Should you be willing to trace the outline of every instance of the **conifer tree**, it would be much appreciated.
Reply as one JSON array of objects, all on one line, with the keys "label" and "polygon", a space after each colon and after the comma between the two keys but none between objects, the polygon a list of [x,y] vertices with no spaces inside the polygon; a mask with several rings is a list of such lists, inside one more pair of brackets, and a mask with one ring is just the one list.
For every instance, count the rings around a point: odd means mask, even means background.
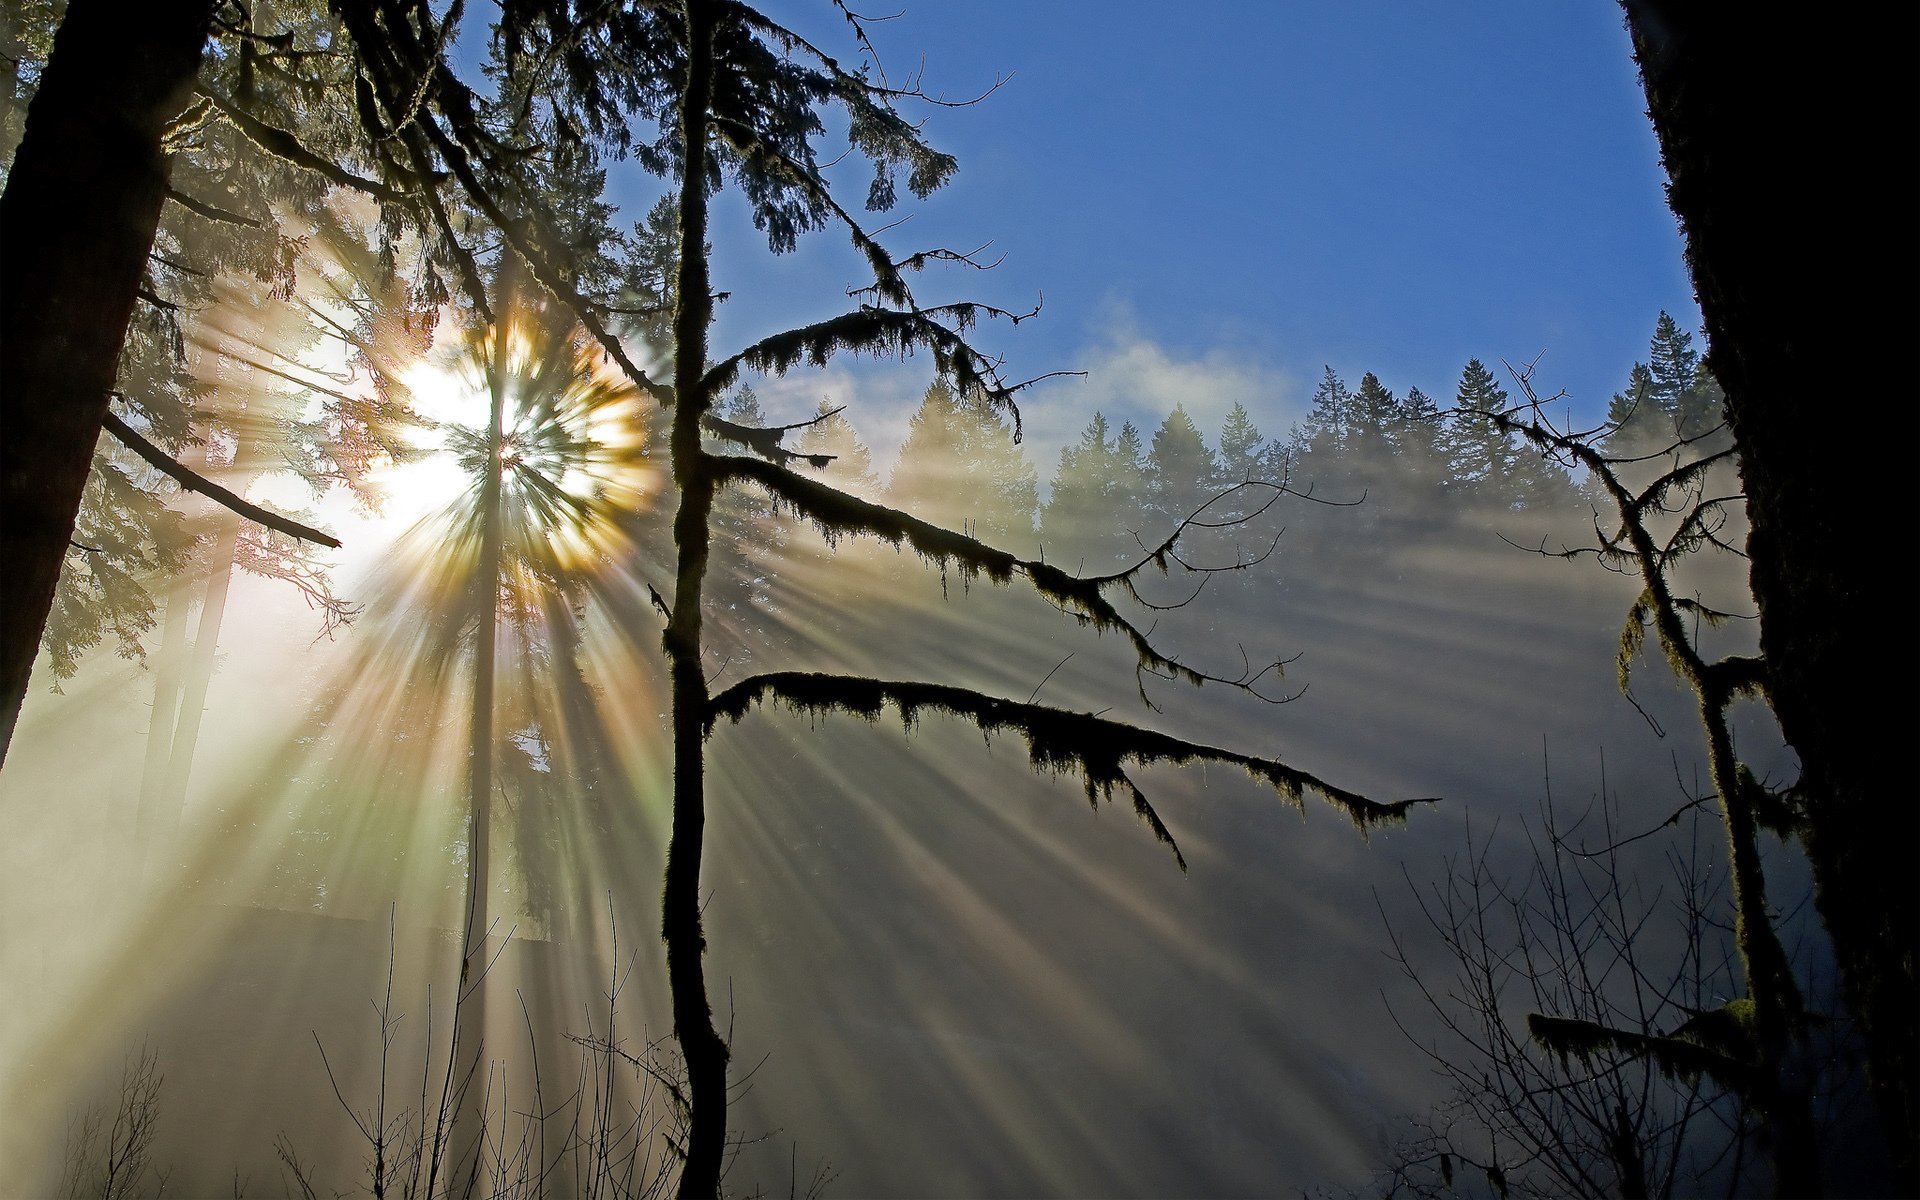
[{"label": "conifer tree", "polygon": [[1316,455],[1327,461],[1337,460],[1345,453],[1353,419],[1351,392],[1330,365],[1325,367],[1324,374],[1311,399],[1308,414],[1293,436],[1300,456]]},{"label": "conifer tree", "polygon": [[1446,432],[1439,406],[1417,387],[1411,387],[1399,407],[1399,427],[1393,439],[1399,448],[1399,490],[1414,514],[1424,521],[1433,520],[1449,484]]},{"label": "conifer tree", "polygon": [[1391,463],[1399,448],[1396,434],[1402,419],[1400,401],[1380,381],[1374,373],[1366,372],[1352,395],[1350,407],[1351,417],[1345,450],[1349,457],[1374,476]]},{"label": "conifer tree", "polygon": [[888,495],[895,504],[999,545],[1027,547],[1033,543],[1037,498],[1037,475],[1013,438],[1010,423],[986,405],[959,397],[945,384],[937,381],[925,394],[891,473]]},{"label": "conifer tree", "polygon": [[1117,460],[1117,446],[1105,416],[1097,411],[1077,442],[1063,447],[1041,518],[1040,536],[1043,550],[1054,561],[1097,572],[1115,568],[1132,544],[1126,532],[1126,515],[1115,511],[1116,492],[1122,485]]},{"label": "conifer tree", "polygon": [[856,495],[871,496],[880,490],[881,482],[873,465],[872,454],[840,407],[834,406],[830,400],[822,399],[813,420],[802,429],[796,448],[802,456],[831,459],[820,469],[822,478],[840,490]]},{"label": "conifer tree", "polygon": [[1218,461],[1182,404],[1176,404],[1153,436],[1146,462],[1147,513],[1164,527],[1171,527],[1206,502],[1220,487],[1221,473]]},{"label": "conifer tree", "polygon": [[1219,471],[1221,480],[1228,484],[1269,477],[1263,474],[1264,439],[1243,404],[1236,401],[1224,422],[1219,440]]}]

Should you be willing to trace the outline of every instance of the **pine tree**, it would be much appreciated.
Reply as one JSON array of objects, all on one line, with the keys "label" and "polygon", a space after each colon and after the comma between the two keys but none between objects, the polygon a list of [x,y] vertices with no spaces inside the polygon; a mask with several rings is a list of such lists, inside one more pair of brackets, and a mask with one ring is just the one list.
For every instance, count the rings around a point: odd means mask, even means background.
[{"label": "pine tree", "polygon": [[1663,310],[1658,315],[1650,344],[1649,365],[1649,396],[1660,411],[1670,418],[1677,418],[1696,379],[1699,357],[1692,347],[1691,335],[1681,330],[1671,315]]},{"label": "pine tree", "polygon": [[902,508],[927,514],[938,522],[1000,545],[1030,546],[1033,542],[1037,499],[1037,474],[1013,439],[1010,424],[984,404],[959,399],[945,383],[936,382],[925,394],[894,465],[888,490],[891,501]]},{"label": "pine tree", "polygon": [[1478,358],[1467,363],[1456,388],[1455,409],[1447,441],[1450,477],[1465,495],[1495,508],[1512,508],[1520,503],[1520,491],[1515,478],[1521,455],[1512,438],[1491,417],[1477,414],[1505,414],[1512,404],[1508,395]]},{"label": "pine tree", "polygon": [[1345,450],[1348,456],[1371,477],[1378,478],[1391,464],[1399,449],[1396,434],[1402,420],[1401,403],[1380,381],[1374,373],[1367,371],[1351,397],[1349,431]]},{"label": "pine tree", "polygon": [[1264,440],[1244,405],[1236,401],[1224,422],[1219,441],[1219,477],[1227,485],[1263,477],[1263,460]]},{"label": "pine tree", "polygon": [[1218,489],[1221,478],[1220,465],[1182,404],[1176,404],[1154,435],[1146,463],[1146,483],[1147,511],[1161,529],[1170,529],[1212,497]]},{"label": "pine tree", "polygon": [[881,483],[873,464],[871,452],[840,408],[823,398],[818,407],[814,420],[806,426],[796,444],[797,451],[804,456],[831,456],[831,460],[821,469],[822,477],[841,490],[859,496],[872,496],[880,491]]},{"label": "pine tree", "polygon": [[1654,452],[1674,441],[1671,416],[1658,405],[1651,369],[1644,363],[1637,363],[1631,368],[1627,389],[1612,396],[1606,418],[1612,429],[1607,440],[1608,453],[1620,457],[1633,457]]},{"label": "pine tree", "polygon": [[1318,456],[1327,461],[1338,460],[1346,450],[1353,417],[1351,392],[1329,364],[1311,399],[1308,414],[1293,437],[1301,457]]},{"label": "pine tree", "polygon": [[1412,387],[1399,408],[1400,423],[1393,439],[1399,445],[1400,479],[1397,489],[1424,520],[1432,519],[1448,490],[1449,480],[1445,425],[1438,405],[1417,387]]},{"label": "pine tree", "polygon": [[1616,427],[1607,444],[1608,452],[1624,458],[1655,453],[1680,440],[1698,437],[1721,425],[1724,399],[1718,384],[1693,347],[1693,335],[1681,329],[1669,313],[1662,311],[1658,316],[1647,363],[1634,364],[1626,391],[1614,397],[1607,418]]}]

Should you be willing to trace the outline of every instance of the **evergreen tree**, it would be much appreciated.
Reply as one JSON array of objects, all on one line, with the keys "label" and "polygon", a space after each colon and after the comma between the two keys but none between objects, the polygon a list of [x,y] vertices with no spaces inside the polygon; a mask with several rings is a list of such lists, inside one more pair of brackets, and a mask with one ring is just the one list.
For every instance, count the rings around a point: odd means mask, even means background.
[{"label": "evergreen tree", "polygon": [[1650,344],[1649,367],[1649,395],[1659,410],[1670,418],[1677,417],[1695,383],[1700,358],[1693,348],[1691,335],[1681,330],[1671,315],[1663,310],[1658,315]]},{"label": "evergreen tree", "polygon": [[1319,456],[1326,460],[1338,460],[1346,450],[1352,419],[1352,394],[1329,364],[1311,399],[1308,415],[1293,436],[1300,457]]},{"label": "evergreen tree", "polygon": [[1394,438],[1400,448],[1400,473],[1403,481],[1398,489],[1426,516],[1431,516],[1448,491],[1449,479],[1449,460],[1444,422],[1438,405],[1417,387],[1411,387],[1400,407],[1400,424]]},{"label": "evergreen tree", "polygon": [[1108,572],[1139,556],[1143,495],[1143,462],[1138,431],[1128,423],[1114,436],[1104,415],[1097,412],[1077,443],[1064,447],[1042,516],[1041,540],[1048,558],[1068,569],[1089,575]]},{"label": "evergreen tree", "polygon": [[931,385],[913,418],[890,477],[888,492],[891,502],[904,509],[929,514],[940,523],[1001,545],[1032,546],[1038,499],[1037,474],[1013,439],[1011,425],[985,404],[959,398],[944,382]]},{"label": "evergreen tree", "polygon": [[1216,494],[1221,478],[1220,465],[1182,404],[1177,404],[1154,434],[1146,463],[1146,494],[1148,515],[1156,522],[1155,536],[1172,528]]},{"label": "evergreen tree", "polygon": [[1264,464],[1263,460],[1264,440],[1243,404],[1236,401],[1224,422],[1219,441],[1219,474],[1222,484],[1229,485],[1263,477]]},{"label": "evergreen tree", "polygon": [[871,452],[844,413],[824,398],[819,404],[814,421],[803,430],[796,444],[798,452],[807,456],[832,456],[831,461],[821,468],[822,476],[836,487],[855,495],[872,496],[881,490],[881,482],[873,464]]},{"label": "evergreen tree", "polygon": [[1611,397],[1606,419],[1612,427],[1606,443],[1608,453],[1618,457],[1632,457],[1653,452],[1673,441],[1672,417],[1658,405],[1651,369],[1644,363],[1636,363],[1631,370],[1626,390]]},{"label": "evergreen tree", "polygon": [[1399,448],[1396,435],[1402,420],[1401,404],[1393,393],[1384,387],[1374,373],[1366,372],[1351,398],[1349,428],[1345,449],[1347,455],[1371,476],[1377,478],[1382,470],[1391,464]]},{"label": "evergreen tree", "polygon": [[1521,502],[1515,476],[1522,456],[1512,437],[1490,417],[1477,414],[1503,414],[1512,406],[1509,396],[1480,361],[1473,358],[1464,368],[1456,390],[1455,413],[1447,440],[1450,477],[1466,496],[1497,508],[1512,508]]}]

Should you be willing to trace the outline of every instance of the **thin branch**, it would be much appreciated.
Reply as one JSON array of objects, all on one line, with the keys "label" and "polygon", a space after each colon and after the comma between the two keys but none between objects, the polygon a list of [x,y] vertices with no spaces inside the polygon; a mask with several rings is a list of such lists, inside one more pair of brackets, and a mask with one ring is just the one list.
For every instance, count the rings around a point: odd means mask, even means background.
[{"label": "thin branch", "polygon": [[216,222],[239,225],[250,228],[261,229],[266,227],[262,221],[229,211],[193,197],[169,186],[164,196],[200,216]]},{"label": "thin branch", "polygon": [[183,490],[197,492],[244,518],[299,539],[338,549],[342,543],[330,535],[250,503],[231,491],[209,480],[177,462],[113,413],[107,412],[102,426],[148,463],[177,482]]}]

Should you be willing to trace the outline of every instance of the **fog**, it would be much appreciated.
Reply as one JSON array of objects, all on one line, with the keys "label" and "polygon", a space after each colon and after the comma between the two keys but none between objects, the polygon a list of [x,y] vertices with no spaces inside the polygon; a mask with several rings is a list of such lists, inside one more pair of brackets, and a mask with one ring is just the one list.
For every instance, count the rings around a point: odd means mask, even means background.
[{"label": "fog", "polygon": [[[805,668],[935,680],[1130,720],[1197,741],[1271,756],[1379,801],[1436,796],[1399,827],[1364,833],[1310,795],[1298,811],[1231,769],[1153,767],[1136,779],[1178,842],[1187,871],[1120,800],[1090,807],[1078,781],[1034,774],[1023,746],[932,715],[913,725],[760,709],[712,734],[705,919],[719,1023],[732,1042],[736,1190],[804,1188],[824,1166],[836,1195],[1253,1195],[1366,1185],[1403,1120],[1429,1110],[1439,1087],[1416,1045],[1433,1024],[1388,953],[1390,927],[1422,946],[1417,899],[1474,840],[1517,879],[1547,797],[1569,820],[1611,797],[1620,830],[1650,831],[1704,790],[1697,724],[1661,662],[1639,664],[1633,704],[1616,687],[1613,659],[1632,581],[1516,548],[1581,532],[1563,513],[1469,512],[1417,534],[1365,526],[1365,511],[1288,498],[1239,542],[1278,548],[1257,567],[1212,578],[1189,604],[1142,620],[1165,651],[1219,675],[1237,675],[1242,654],[1288,658],[1279,705],[1230,688],[1140,680],[1122,643],[1093,635],[1029,593],[942,573],[904,553],[788,528],[755,563],[750,599],[724,615],[716,687],[751,669]],[[347,590],[369,608],[328,640],[290,588],[243,577],[235,584],[185,809],[173,838],[135,838],[154,667],[97,651],[59,693],[35,691],[1,783],[4,938],[6,1190],[54,1187],[89,1105],[112,1119],[127,1064],[150,1052],[162,1077],[152,1158],[176,1195],[363,1187],[372,1148],[360,1133],[388,1076],[388,1119],[437,1095],[459,962],[461,710],[472,683],[457,646],[433,660],[424,616],[381,578],[405,553],[370,554]],[[550,788],[522,787],[496,822],[512,847],[492,886],[498,928],[487,1045],[501,1128],[591,1100],[607,1060],[583,1076],[578,1037],[615,1037],[634,1056],[670,1032],[657,930],[667,768],[655,631],[603,604],[581,616],[583,701],[609,757],[585,795],[551,717],[523,764]],[[572,712],[550,678],[503,669],[502,709]],[[1746,713],[1740,750],[1776,781],[1793,771],[1769,724]],[[1653,838],[1625,860],[1657,886],[1666,842]],[[1740,593],[1738,562],[1706,566],[1705,585]],[[1142,585],[1156,602],[1179,602],[1193,587],[1178,577]],[[639,1100],[647,1078],[616,1058],[622,1102]],[[1775,900],[1797,905],[1791,863]],[[382,1064],[382,1006],[394,1038]]]}]

